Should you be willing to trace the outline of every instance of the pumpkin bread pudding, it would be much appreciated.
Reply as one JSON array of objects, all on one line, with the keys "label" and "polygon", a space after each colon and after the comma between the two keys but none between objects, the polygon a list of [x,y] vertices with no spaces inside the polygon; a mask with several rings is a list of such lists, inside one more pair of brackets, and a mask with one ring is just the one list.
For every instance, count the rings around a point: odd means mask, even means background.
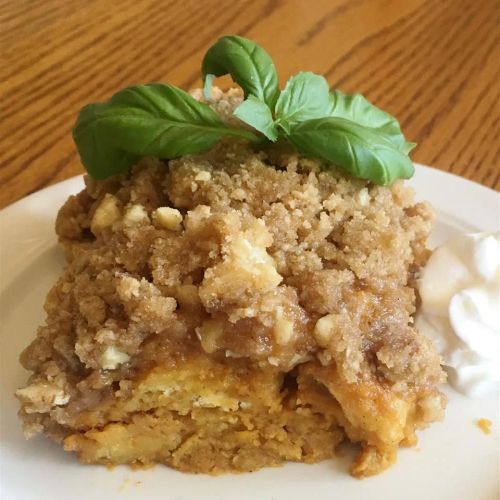
[{"label": "pumpkin bread pudding", "polygon": [[[394,462],[398,448],[416,443],[415,431],[441,418],[446,400],[436,387],[444,380],[440,360],[430,342],[416,331],[412,323],[416,303],[415,280],[429,253],[424,245],[433,220],[428,205],[414,202],[412,191],[399,180],[389,186],[377,186],[334,169],[321,170],[321,163],[278,145],[256,153],[244,140],[226,139],[204,154],[163,161],[147,156],[131,170],[101,181],[87,178],[85,190],[69,198],[58,214],[56,228],[68,265],[46,299],[46,322],[21,357],[23,366],[32,372],[28,385],[18,391],[25,434],[29,437],[41,432],[62,443],[85,463],[150,465],[159,462],[183,471],[213,474],[250,471],[291,461],[312,463],[332,457],[342,439],[358,443],[359,453],[350,471],[358,477],[376,474]],[[213,107],[226,121],[243,96],[236,89],[225,93],[215,90]]]}]

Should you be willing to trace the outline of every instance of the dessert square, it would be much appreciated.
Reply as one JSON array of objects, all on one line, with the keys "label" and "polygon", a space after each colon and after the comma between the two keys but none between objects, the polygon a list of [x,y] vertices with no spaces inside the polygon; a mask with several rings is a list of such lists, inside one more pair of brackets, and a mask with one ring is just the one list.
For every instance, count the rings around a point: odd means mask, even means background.
[{"label": "dessert square", "polygon": [[[425,242],[432,224],[432,213],[425,203],[414,203],[412,190],[399,181],[385,187],[348,176],[336,169],[323,170],[321,161],[304,157],[280,145],[256,153],[247,142],[227,138],[205,154],[164,161],[150,157],[142,159],[131,171],[103,180],[86,179],[86,189],[66,202],[58,214],[56,230],[66,256],[66,267],[45,301],[46,321],[20,359],[32,373],[27,386],[18,391],[25,434],[29,437],[41,432],[60,442],[84,463],[150,465],[159,462],[186,472],[213,474],[250,471],[291,461],[311,463],[333,457],[337,444],[347,439],[360,447],[350,472],[359,478],[381,472],[395,461],[398,447],[416,444],[415,431],[442,417],[445,399],[437,387],[445,378],[433,345],[415,330],[416,276],[428,257]],[[238,90],[215,92],[214,108],[226,119],[243,98]]]}]

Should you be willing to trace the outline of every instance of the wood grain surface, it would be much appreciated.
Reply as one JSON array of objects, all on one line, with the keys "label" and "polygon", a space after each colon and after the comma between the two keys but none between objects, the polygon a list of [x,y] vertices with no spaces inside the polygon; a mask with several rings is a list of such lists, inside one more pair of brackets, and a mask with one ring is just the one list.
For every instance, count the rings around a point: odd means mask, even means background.
[{"label": "wood grain surface", "polygon": [[165,81],[187,89],[198,85],[201,59],[206,49],[222,34],[238,34],[254,39],[265,47],[275,60],[283,84],[290,75],[300,70],[311,70],[325,75],[332,86],[348,92],[361,92],[372,101],[398,117],[409,140],[420,143],[411,157],[416,161],[435,166],[495,188],[500,189],[499,136],[499,1],[493,0],[1,0],[0,5],[0,206],[4,206],[32,192],[83,171],[71,137],[71,130],[79,109],[88,102],[105,99],[123,86],[154,81]]}]

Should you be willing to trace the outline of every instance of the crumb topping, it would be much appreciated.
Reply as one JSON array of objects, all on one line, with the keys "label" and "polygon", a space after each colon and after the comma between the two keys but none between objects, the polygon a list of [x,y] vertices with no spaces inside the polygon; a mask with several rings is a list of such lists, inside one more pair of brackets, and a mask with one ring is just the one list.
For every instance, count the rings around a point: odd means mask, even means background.
[{"label": "crumb topping", "polygon": [[[297,359],[320,354],[322,364],[336,362],[347,381],[375,377],[401,390],[438,382],[442,377],[438,358],[428,341],[416,333],[412,325],[415,301],[414,276],[427,255],[424,244],[431,222],[431,214],[426,204],[413,204],[411,190],[399,182],[390,187],[380,187],[320,170],[320,164],[288,152],[252,153],[245,144],[229,142],[202,156],[177,159],[165,164],[156,159],[146,158],[127,176],[97,182],[87,179],[87,190],[67,202],[58,216],[57,230],[70,262],[61,282],[48,301],[50,325],[44,328],[70,340],[58,324],[71,318],[76,325],[76,342],[67,355],[86,368],[103,368],[104,346],[111,346],[128,358],[128,365],[139,366],[144,362],[143,343],[160,344],[153,357],[161,356],[161,344],[171,337],[173,331],[190,342],[199,341],[208,352],[229,352],[262,363],[270,362],[288,371]],[[115,332],[115,336],[99,341],[103,329]],[[37,343],[53,342],[43,334]]]}]

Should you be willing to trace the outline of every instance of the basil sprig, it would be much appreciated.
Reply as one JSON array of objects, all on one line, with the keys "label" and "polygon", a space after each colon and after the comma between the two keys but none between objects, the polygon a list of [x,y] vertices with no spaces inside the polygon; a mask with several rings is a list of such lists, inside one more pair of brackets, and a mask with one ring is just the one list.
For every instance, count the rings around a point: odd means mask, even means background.
[{"label": "basil sprig", "polygon": [[212,79],[228,73],[242,87],[246,100],[233,112],[238,118],[260,132],[269,140],[274,142],[281,137],[294,145],[301,153],[324,159],[341,167],[353,176],[370,180],[378,184],[388,184],[399,178],[409,178],[414,174],[414,168],[408,154],[415,145],[406,141],[395,118],[372,104],[359,94],[347,95],[337,90],[330,93],[328,84],[325,78],[310,72],[301,72],[289,79],[284,89],[277,93],[277,76],[270,57],[254,42],[238,37],[223,37],[208,50],[202,65],[202,74],[205,84],[205,97],[209,99]]},{"label": "basil sprig", "polygon": [[263,49],[250,40],[237,36],[224,36],[207,51],[202,64],[202,75],[206,100],[210,102],[211,86],[214,78],[228,74],[243,90],[245,98],[233,114],[258,133],[224,123],[209,105],[198,101],[185,92],[173,86],[159,83],[130,87],[119,92],[106,102],[91,104],[81,110],[72,134],[82,161],[92,178],[104,178],[128,170],[141,156],[149,155],[170,158],[207,151],[225,136],[233,136],[254,142],[255,147],[281,139],[290,142],[300,153],[326,160],[325,168],[332,164],[340,167],[352,175],[379,184],[388,184],[399,178],[410,178],[415,171],[408,154],[415,145],[406,141],[397,119],[372,104],[359,94],[347,95],[335,89],[332,93],[325,78],[310,72],[301,72],[290,78],[283,90],[279,90],[277,73],[272,59]]}]

